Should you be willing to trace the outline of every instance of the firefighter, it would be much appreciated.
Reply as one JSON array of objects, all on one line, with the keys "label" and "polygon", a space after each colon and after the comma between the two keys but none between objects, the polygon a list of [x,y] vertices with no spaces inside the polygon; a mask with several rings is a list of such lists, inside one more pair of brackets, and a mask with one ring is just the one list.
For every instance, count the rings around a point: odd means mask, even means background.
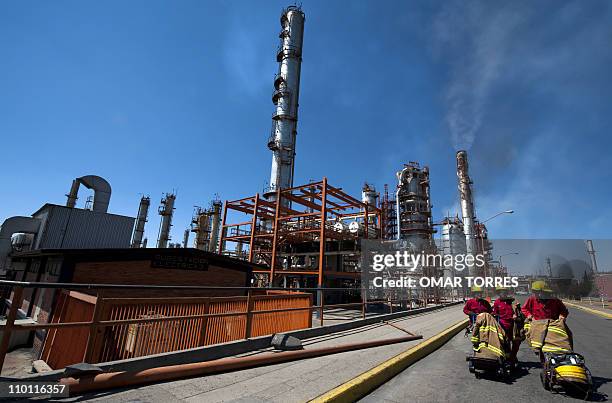
[{"label": "firefighter", "polygon": [[568,311],[566,307],[560,299],[554,297],[552,289],[549,288],[545,281],[540,280],[533,282],[532,287],[534,294],[529,297],[522,308],[522,312],[528,320],[538,320],[549,319],[554,320],[567,318],[568,314]]},{"label": "firefighter", "polygon": [[[532,282],[532,289],[533,293],[526,301],[522,308],[522,312],[525,316],[527,321],[536,320],[550,320],[565,319],[569,313],[566,307],[560,299],[554,297],[553,290],[549,288],[545,281],[540,280]],[[539,351],[540,362],[544,363],[545,357],[542,351]]]},{"label": "firefighter", "polygon": [[497,317],[500,324],[504,330],[509,344],[510,350],[509,362],[514,366],[517,362],[517,355],[522,339],[520,330],[523,328],[523,317],[520,306],[510,294],[507,288],[501,287],[495,287],[499,297],[495,301],[492,309],[493,315]]},{"label": "firefighter", "polygon": [[471,289],[473,297],[467,301],[464,307],[463,312],[470,317],[470,323],[473,324],[475,320],[477,315],[484,312],[491,313],[492,309],[490,304],[487,300],[483,298],[482,288],[474,286]]}]

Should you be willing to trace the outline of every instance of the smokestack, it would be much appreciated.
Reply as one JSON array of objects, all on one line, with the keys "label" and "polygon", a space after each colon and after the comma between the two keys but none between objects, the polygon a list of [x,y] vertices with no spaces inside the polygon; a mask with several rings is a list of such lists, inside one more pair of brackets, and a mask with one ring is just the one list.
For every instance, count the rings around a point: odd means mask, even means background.
[{"label": "smokestack", "polygon": [[268,199],[275,199],[274,193],[279,189],[291,188],[293,184],[295,151],[298,114],[298,106],[304,23],[305,16],[300,7],[290,6],[283,10],[280,20],[281,26],[281,31],[279,36],[281,40],[277,53],[277,60],[279,68],[274,80],[274,90],[272,100],[276,108],[272,118],[272,128],[268,143],[268,147],[273,153],[269,192],[264,195]]},{"label": "smokestack", "polygon": [[598,268],[596,260],[596,256],[592,240],[588,240],[586,241],[587,251],[590,256],[593,273],[598,273]]},{"label": "smokestack", "polygon": [[172,225],[171,223],[173,214],[174,206],[176,195],[172,193],[166,193],[164,198],[161,200],[161,204],[158,211],[160,216],[162,216],[158,240],[157,244],[157,248],[164,248],[168,247],[168,242],[170,239],[170,229]]},{"label": "smokestack", "polygon": [[219,200],[214,200],[212,203],[211,231],[209,247],[209,252],[217,252],[221,222],[221,214],[222,202]]},{"label": "smokestack", "polygon": [[464,149],[457,152],[456,156],[457,160],[457,171],[462,218],[466,240],[466,254],[476,254],[476,249],[474,226],[475,215],[472,191],[471,187],[472,183],[468,173],[468,166],[467,153]]},{"label": "smokestack", "polygon": [[136,223],[134,231],[133,238],[131,246],[133,248],[139,248],[144,247],[142,241],[144,233],[145,225],[147,221],[148,212],[150,204],[150,198],[146,196],[142,196],[140,201]]}]

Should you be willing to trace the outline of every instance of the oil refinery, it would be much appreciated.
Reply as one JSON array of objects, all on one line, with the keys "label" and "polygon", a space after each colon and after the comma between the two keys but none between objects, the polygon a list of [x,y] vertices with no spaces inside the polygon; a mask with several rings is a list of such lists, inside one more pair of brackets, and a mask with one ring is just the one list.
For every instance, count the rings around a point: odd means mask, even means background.
[{"label": "oil refinery", "polygon": [[[160,198],[149,185],[135,184],[129,215],[113,214],[113,177],[100,177],[94,172],[72,172],[63,189],[56,189],[59,197],[67,190],[65,204],[43,202],[35,212],[7,218],[0,226],[0,281],[3,306],[0,340],[0,368],[9,381],[49,382],[70,387],[63,397],[109,392],[111,399],[154,401],[269,401],[354,401],[375,392],[374,378],[386,382],[420,361],[442,373],[446,368],[426,360],[448,341],[454,352],[462,352],[466,339],[478,312],[461,308],[467,299],[492,303],[511,287],[518,297],[536,291],[563,293],[574,315],[603,314],[593,303],[606,307],[612,277],[602,269],[597,240],[583,242],[584,261],[561,261],[549,251],[540,273],[514,275],[503,262],[518,258],[519,251],[495,243],[486,224],[498,215],[515,213],[501,199],[492,204],[501,211],[490,219],[477,190],[492,185],[478,176],[477,151],[467,147],[437,151],[453,164],[448,171],[436,169],[435,161],[396,160],[384,168],[390,183],[374,183],[366,166],[353,174],[362,185],[360,194],[350,194],[345,184],[330,180],[336,173],[316,171],[310,162],[319,157],[299,142],[300,118],[310,113],[299,105],[304,47],[309,48],[306,14],[301,6],[292,5],[281,10],[278,48],[268,58],[277,62],[271,83],[271,132],[258,128],[261,149],[271,153],[271,165],[265,171],[246,169],[241,174],[267,184],[259,192],[238,181],[232,182],[233,198],[223,197],[210,188],[204,200],[192,200],[184,190],[165,188]],[[476,256],[481,265],[443,264],[443,256]],[[440,256],[425,263],[399,263],[399,255]],[[453,194],[453,213],[439,209],[440,194]],[[392,262],[375,269],[370,263],[377,254],[391,256]],[[187,378],[193,381],[190,391],[168,386]],[[372,285],[371,275],[386,276],[382,290]],[[392,285],[400,272],[410,289]],[[198,161],[216,150],[213,146],[199,151]],[[497,279],[474,287],[472,279]],[[175,215],[190,214],[187,226]],[[445,177],[453,187],[435,183]],[[590,302],[567,300],[580,295]],[[222,177],[228,170],[219,168],[215,175]],[[428,384],[423,379],[402,384]],[[425,393],[414,399],[429,402]],[[318,364],[307,364],[316,357]]]}]

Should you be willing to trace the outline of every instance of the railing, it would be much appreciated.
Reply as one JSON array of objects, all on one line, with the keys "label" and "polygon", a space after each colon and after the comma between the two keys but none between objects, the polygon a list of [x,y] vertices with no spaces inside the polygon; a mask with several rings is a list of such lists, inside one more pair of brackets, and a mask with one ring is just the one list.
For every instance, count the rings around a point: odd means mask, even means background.
[{"label": "railing", "polygon": [[[361,308],[361,318],[366,318],[367,306],[374,304],[384,304],[392,314],[397,304],[403,305],[410,301],[411,310],[413,301],[420,307],[424,302],[413,298],[406,300],[367,300],[361,297],[361,301],[326,305],[324,301],[327,293],[352,291],[356,294],[366,292],[363,288],[288,288],[275,287],[265,288],[243,287],[185,286],[135,285],[56,283],[25,282],[0,280],[0,287],[4,288],[4,297],[12,296],[5,325],[0,325],[2,336],[0,343],[0,370],[2,369],[8,350],[12,333],[18,331],[76,329],[74,328],[87,329],[88,335],[83,361],[92,363],[92,358],[95,346],[96,334],[107,328],[127,327],[134,324],[181,323],[200,321],[209,321],[221,318],[237,317],[242,319],[236,322],[242,328],[241,332],[243,340],[262,335],[254,324],[254,317],[260,315],[269,321],[273,314],[307,311],[316,313],[321,327],[324,323],[325,309],[348,308]],[[246,303],[238,304],[235,309],[228,312],[216,312],[212,309],[184,311],[180,312],[172,311],[164,312],[166,315],[150,315],[138,318],[127,318],[127,316],[113,315],[110,320],[101,320],[101,305],[97,301],[105,301],[104,294],[110,290],[129,290],[208,291],[227,291],[232,290],[246,295]],[[96,302],[91,320],[82,320],[50,323],[15,324],[19,308],[22,307],[25,289],[85,290],[90,292],[95,291]],[[305,307],[271,308],[263,304],[256,304],[257,294],[265,293],[273,294],[278,293],[297,292],[317,294],[318,304]],[[178,349],[189,348],[184,345],[177,345]],[[210,340],[217,343],[225,340]],[[126,330],[124,337],[129,337]],[[149,348],[148,353],[152,353]]]}]

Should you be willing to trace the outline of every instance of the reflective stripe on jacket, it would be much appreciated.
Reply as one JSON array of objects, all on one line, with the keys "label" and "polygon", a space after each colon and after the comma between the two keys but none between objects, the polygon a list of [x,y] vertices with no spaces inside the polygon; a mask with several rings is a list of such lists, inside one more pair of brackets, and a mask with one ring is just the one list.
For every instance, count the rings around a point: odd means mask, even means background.
[{"label": "reflective stripe on jacket", "polygon": [[567,326],[564,319],[556,320],[535,320],[525,323],[526,336],[530,346],[534,351],[538,351],[554,353],[567,353],[573,351],[573,339],[571,331]]},{"label": "reflective stripe on jacket", "polygon": [[505,331],[492,315],[486,312],[478,315],[475,322],[471,339],[475,353],[475,357],[479,358],[498,359],[507,357],[506,345],[506,338]]}]

